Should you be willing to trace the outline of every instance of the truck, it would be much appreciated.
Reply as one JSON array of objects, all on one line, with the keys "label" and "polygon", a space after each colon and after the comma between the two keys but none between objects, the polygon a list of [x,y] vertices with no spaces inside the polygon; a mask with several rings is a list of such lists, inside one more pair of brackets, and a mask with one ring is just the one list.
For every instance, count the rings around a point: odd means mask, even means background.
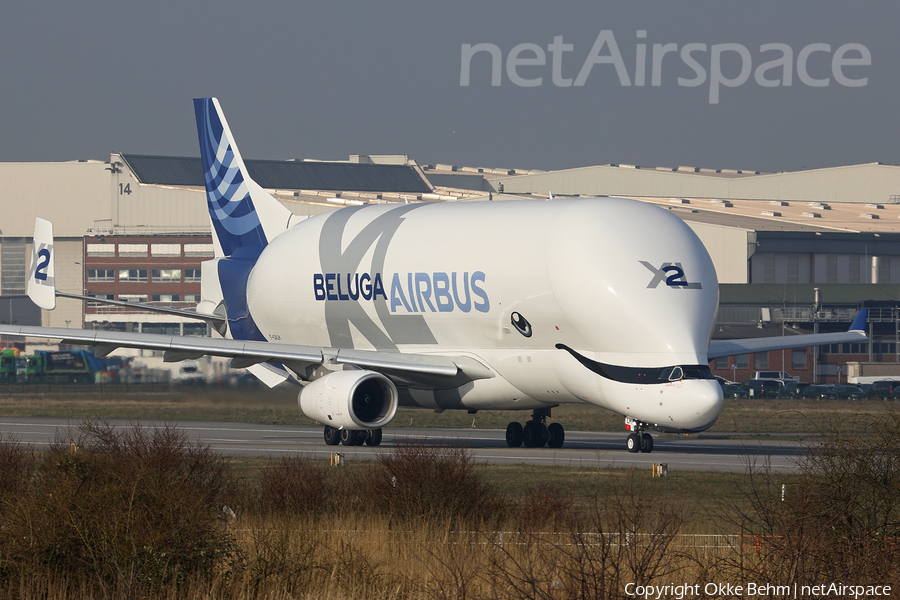
[{"label": "truck", "polygon": [[799,381],[799,377],[792,376],[788,373],[783,371],[765,371],[755,371],[750,380],[772,380],[781,381],[785,383],[791,381]]},{"label": "truck", "polygon": [[847,382],[858,385],[874,384],[879,381],[893,380],[900,381],[900,363],[892,363],[884,362],[878,363],[856,362],[847,362],[846,367]]},{"label": "truck", "polygon": [[20,383],[94,383],[96,374],[106,371],[106,361],[102,358],[95,357],[92,351],[81,350],[61,351],[46,351],[40,350],[33,355],[19,356],[16,365],[16,381]]},{"label": "truck", "polygon": [[5,348],[0,353],[0,381],[10,383],[16,382],[17,376],[16,362],[20,352],[17,348]]}]

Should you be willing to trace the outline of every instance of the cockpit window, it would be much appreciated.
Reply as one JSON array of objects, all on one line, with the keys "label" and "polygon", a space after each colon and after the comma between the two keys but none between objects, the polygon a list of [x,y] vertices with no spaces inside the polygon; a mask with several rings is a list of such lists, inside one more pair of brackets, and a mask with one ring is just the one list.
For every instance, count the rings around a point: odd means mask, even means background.
[{"label": "cockpit window", "polygon": [[674,367],[669,367],[663,370],[660,377],[661,380],[670,381],[675,381],[680,380],[685,378],[683,370],[679,365]]},{"label": "cockpit window", "polygon": [[567,351],[587,368],[605,378],[623,383],[644,384],[662,384],[674,381],[698,379],[715,379],[714,375],[708,365],[679,365],[662,368],[627,367],[607,364],[592,360],[582,355],[563,344],[556,344],[557,348]]}]

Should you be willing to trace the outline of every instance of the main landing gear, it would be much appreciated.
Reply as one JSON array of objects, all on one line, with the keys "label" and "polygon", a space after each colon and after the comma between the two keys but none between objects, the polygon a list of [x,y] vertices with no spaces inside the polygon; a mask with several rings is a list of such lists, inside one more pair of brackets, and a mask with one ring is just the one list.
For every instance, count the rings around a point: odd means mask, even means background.
[{"label": "main landing gear", "polygon": [[653,451],[653,438],[651,434],[647,432],[648,426],[647,424],[626,416],[626,429],[633,432],[627,438],[626,445],[629,452],[634,453],[642,452],[649,453]]},{"label": "main landing gear", "polygon": [[512,422],[507,426],[506,435],[506,440],[509,447],[518,447],[523,446],[533,448],[538,448],[546,445],[551,448],[559,448],[564,444],[565,434],[563,426],[557,423],[546,424],[546,420],[551,416],[551,408],[533,409],[532,418],[523,425],[517,422]]},{"label": "main landing gear", "polygon": [[327,445],[334,446],[340,444],[347,446],[361,446],[365,444],[371,446],[379,446],[382,440],[382,428],[371,430],[355,430],[343,429],[339,430],[329,426],[325,426],[324,433],[324,440]]}]

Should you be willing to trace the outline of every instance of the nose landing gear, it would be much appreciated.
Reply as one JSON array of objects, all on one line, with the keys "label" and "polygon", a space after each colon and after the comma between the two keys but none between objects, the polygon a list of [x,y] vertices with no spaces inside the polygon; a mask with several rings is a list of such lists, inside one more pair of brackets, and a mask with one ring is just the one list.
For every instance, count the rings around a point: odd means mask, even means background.
[{"label": "nose landing gear", "polygon": [[647,453],[652,452],[654,443],[652,435],[645,430],[649,428],[647,424],[626,416],[626,429],[633,432],[626,438],[626,446],[629,452],[634,453],[642,452]]}]

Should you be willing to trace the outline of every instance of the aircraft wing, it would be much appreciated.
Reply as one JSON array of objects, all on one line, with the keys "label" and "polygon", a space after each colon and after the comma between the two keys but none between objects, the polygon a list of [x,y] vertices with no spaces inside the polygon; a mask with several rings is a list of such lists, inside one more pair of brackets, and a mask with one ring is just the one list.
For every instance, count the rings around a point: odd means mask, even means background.
[{"label": "aircraft wing", "polygon": [[869,339],[865,332],[867,309],[861,309],[848,331],[844,332],[814,334],[728,340],[716,340],[709,342],[708,355],[709,360],[721,357],[773,350],[838,343],[867,341]]},{"label": "aircraft wing", "polygon": [[477,360],[463,356],[449,356],[328,348],[220,338],[197,337],[30,326],[0,325],[0,334],[5,335],[59,339],[63,343],[95,346],[95,355],[104,356],[119,348],[137,348],[164,351],[164,361],[169,362],[198,358],[207,355],[232,358],[232,367],[243,368],[265,363],[272,365],[285,365],[305,379],[318,367],[325,363],[350,365],[382,373],[404,384],[431,388],[456,387],[470,381],[494,377],[493,372]]}]

